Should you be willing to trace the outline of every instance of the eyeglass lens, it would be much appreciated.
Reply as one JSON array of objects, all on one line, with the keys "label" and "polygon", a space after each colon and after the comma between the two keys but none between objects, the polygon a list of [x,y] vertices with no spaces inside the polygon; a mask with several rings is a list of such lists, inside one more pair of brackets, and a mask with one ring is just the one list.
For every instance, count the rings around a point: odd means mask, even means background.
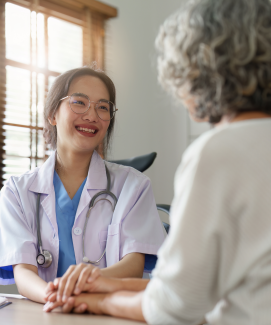
[{"label": "eyeglass lens", "polygon": [[[84,94],[73,94],[70,98],[70,107],[72,111],[78,114],[82,114],[86,112],[90,106],[90,101],[88,97],[83,95]],[[105,100],[100,100],[99,102],[95,103],[95,109],[99,117],[103,120],[109,120],[113,118],[115,113],[115,107],[113,103],[109,101]]]}]

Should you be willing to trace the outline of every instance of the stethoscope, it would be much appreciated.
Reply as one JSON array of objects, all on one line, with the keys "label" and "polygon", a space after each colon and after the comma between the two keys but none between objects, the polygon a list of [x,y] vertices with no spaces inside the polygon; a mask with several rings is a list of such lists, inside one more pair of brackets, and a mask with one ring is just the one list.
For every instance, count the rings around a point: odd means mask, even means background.
[{"label": "stethoscope", "polygon": [[[98,192],[96,195],[94,195],[90,202],[83,230],[82,241],[83,258],[83,262],[98,265],[101,260],[104,256],[106,252],[106,247],[101,256],[98,260],[94,261],[89,260],[85,254],[85,250],[84,243],[86,229],[90,214],[91,211],[97,202],[104,200],[109,202],[111,204],[113,212],[114,212],[117,202],[118,201],[116,197],[110,190],[111,184],[111,180],[110,176],[109,171],[106,165],[105,165],[107,180],[107,186],[106,190]],[[37,208],[36,212],[37,226],[37,233],[39,253],[36,258],[38,265],[44,268],[48,268],[52,263],[53,258],[51,253],[47,250],[43,250],[40,229],[40,220],[39,216],[40,202],[40,193],[38,193],[37,200]],[[114,204],[109,200],[105,198],[101,198],[95,202],[95,201],[99,196],[104,194],[110,196],[114,199]],[[111,222],[112,222],[113,215],[112,213]]]}]

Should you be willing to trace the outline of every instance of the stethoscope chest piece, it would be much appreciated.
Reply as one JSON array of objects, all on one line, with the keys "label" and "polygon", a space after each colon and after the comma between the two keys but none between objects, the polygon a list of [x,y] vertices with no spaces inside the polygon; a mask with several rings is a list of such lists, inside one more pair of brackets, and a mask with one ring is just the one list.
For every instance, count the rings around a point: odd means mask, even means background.
[{"label": "stethoscope chest piece", "polygon": [[40,193],[38,193],[37,198],[37,209],[36,213],[37,227],[37,234],[39,250],[39,254],[37,255],[36,260],[38,265],[44,268],[48,268],[52,263],[52,255],[49,251],[45,250],[42,249],[42,243],[40,229],[40,220],[39,216],[40,200]]},{"label": "stethoscope chest piece", "polygon": [[52,263],[52,255],[49,251],[45,250],[43,250],[43,252],[37,255],[37,256],[36,260],[38,265],[44,268],[48,268]]}]

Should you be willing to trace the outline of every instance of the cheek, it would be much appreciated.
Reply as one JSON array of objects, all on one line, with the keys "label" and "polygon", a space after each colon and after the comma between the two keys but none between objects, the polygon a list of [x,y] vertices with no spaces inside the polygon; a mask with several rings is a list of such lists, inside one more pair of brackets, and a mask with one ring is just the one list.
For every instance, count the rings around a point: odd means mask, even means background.
[{"label": "cheek", "polygon": [[110,124],[110,121],[104,121],[102,122],[103,128],[102,126],[103,132],[104,136],[105,135],[107,131]]},{"label": "cheek", "polygon": [[[58,132],[61,133],[68,131],[66,130],[71,130],[73,127],[74,116],[68,110],[64,108],[62,109],[60,108],[57,113],[56,112],[55,118],[57,125]],[[75,117],[77,117],[76,115]]]}]

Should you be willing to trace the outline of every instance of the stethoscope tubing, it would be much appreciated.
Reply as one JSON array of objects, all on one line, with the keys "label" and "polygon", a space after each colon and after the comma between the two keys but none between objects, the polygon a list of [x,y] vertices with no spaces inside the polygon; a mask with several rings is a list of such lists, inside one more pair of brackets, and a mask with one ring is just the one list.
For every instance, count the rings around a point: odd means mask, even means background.
[{"label": "stethoscope tubing", "polygon": [[[106,165],[105,166],[107,178],[107,189],[103,191],[101,191],[94,195],[90,202],[89,207],[89,209],[87,213],[86,218],[84,225],[83,231],[82,242],[83,260],[86,264],[87,263],[93,264],[97,266],[104,256],[106,252],[106,246],[101,256],[98,260],[94,261],[89,260],[86,256],[85,253],[84,241],[85,237],[85,233],[90,213],[92,209],[96,203],[102,200],[105,200],[109,202],[112,206],[112,208],[113,212],[114,212],[117,202],[118,201],[115,195],[109,190],[111,186],[111,180],[109,171]],[[114,206],[111,201],[105,198],[95,201],[100,195],[109,195],[114,201]],[[112,224],[113,213],[112,216],[110,224],[111,222]]]},{"label": "stethoscope tubing", "polygon": [[40,222],[39,213],[40,199],[40,195],[42,194],[38,193],[37,200],[37,208],[38,206],[36,213],[37,229],[38,245],[39,250],[40,254],[43,254],[42,245],[41,235],[40,230]]},{"label": "stethoscope tubing", "polygon": [[[104,250],[100,258],[96,261],[92,261],[87,258],[85,254],[85,249],[84,244],[85,234],[90,213],[95,204],[101,200],[105,200],[109,202],[112,206],[113,214],[118,201],[117,197],[110,191],[111,184],[111,180],[109,171],[105,163],[106,174],[107,178],[107,189],[99,192],[93,196],[90,202],[89,207],[83,229],[82,240],[83,262],[98,265],[104,256],[106,252],[106,247]],[[43,250],[42,245],[41,235],[40,228],[40,219],[39,215],[40,205],[40,193],[38,193],[37,198],[36,220],[37,224],[37,234],[39,253],[37,257],[37,261],[40,266],[45,267],[49,267],[52,262],[52,255],[49,251]],[[94,201],[101,195],[108,195],[114,200],[114,206],[111,201],[106,198],[101,198],[100,200]],[[38,258],[39,254],[43,256],[45,261],[43,264],[39,264]],[[112,224],[113,215],[112,213],[111,222]]]}]

